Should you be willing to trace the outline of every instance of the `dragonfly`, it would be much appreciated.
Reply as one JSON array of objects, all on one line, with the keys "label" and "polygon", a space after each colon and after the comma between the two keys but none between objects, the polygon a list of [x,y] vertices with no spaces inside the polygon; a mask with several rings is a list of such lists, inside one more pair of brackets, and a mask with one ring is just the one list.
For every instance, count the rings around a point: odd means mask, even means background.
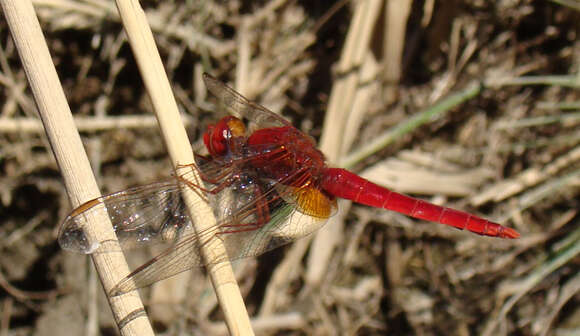
[{"label": "dragonfly", "polygon": [[[204,83],[229,114],[207,128],[202,138],[208,154],[195,154],[195,162],[179,166],[174,175],[164,180],[102,196],[82,204],[67,216],[59,231],[58,242],[63,249],[84,254],[108,252],[107,245],[92,240],[87,233],[90,221],[96,215],[105,215],[109,217],[122,249],[127,250],[155,244],[167,244],[162,252],[130,273],[111,290],[110,295],[119,295],[151,284],[197,266],[256,256],[310,234],[322,226],[337,210],[337,198],[344,198],[363,205],[395,211],[418,219],[435,222],[486,236],[511,239],[520,237],[516,230],[468,213],[437,205],[392,191],[369,181],[347,170],[328,166],[322,152],[317,149],[314,139],[296,128],[287,120],[258,104],[247,99],[230,87],[208,74],[203,74]],[[216,224],[200,231],[194,230],[181,194],[181,188],[190,188],[201,196],[198,202],[208,202],[216,217]],[[218,238],[226,248],[227,255],[206,260],[202,257],[201,248]]]}]

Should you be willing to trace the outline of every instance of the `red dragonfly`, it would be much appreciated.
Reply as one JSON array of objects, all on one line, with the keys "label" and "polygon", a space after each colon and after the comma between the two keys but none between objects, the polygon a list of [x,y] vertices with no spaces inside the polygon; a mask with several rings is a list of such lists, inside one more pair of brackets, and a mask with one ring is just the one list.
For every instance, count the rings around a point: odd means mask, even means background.
[{"label": "red dragonfly", "polygon": [[[99,253],[107,251],[105,244],[91,241],[85,233],[89,217],[101,212],[109,216],[123,249],[158,243],[170,244],[163,252],[128,275],[109,294],[117,295],[139,288],[205,263],[200,256],[199,247],[216,239],[222,240],[227,249],[228,259],[256,256],[311,233],[320,227],[337,210],[336,197],[345,198],[364,205],[396,211],[415,218],[436,222],[488,236],[504,238],[519,238],[519,232],[468,213],[436,205],[391,191],[344,169],[327,167],[323,154],[316,147],[313,139],[294,127],[286,120],[263,107],[248,100],[231,88],[209,75],[204,74],[204,81],[207,87],[234,116],[229,115],[207,128],[203,138],[208,154],[195,156],[195,163],[182,166],[175,176],[163,181],[110,194],[90,201],[75,209],[65,220],[59,233],[59,243],[63,249],[84,253]],[[214,227],[196,233],[188,216],[180,192],[180,187],[193,188],[213,208],[218,222]],[[193,179],[193,170],[199,174],[201,181]],[[225,257],[210,262],[216,263],[224,260]]]}]

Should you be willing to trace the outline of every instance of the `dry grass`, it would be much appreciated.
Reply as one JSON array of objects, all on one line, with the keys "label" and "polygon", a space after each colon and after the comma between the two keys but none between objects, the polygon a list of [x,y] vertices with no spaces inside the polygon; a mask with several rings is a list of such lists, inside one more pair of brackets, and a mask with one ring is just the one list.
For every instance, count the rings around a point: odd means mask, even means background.
[{"label": "dry grass", "polygon": [[[336,164],[345,165],[386,186],[489,217],[519,230],[523,238],[510,242],[488,239],[379,210],[345,204],[318,236],[306,238],[259,258],[236,263],[236,273],[257,334],[481,334],[562,335],[580,332],[579,216],[580,162],[580,45],[577,41],[580,13],[568,2],[505,1],[494,3],[465,0],[453,2],[410,2],[376,16],[385,5],[382,1],[362,1],[332,10],[330,6],[276,0],[260,2],[143,3],[179,104],[191,127],[190,138],[195,143],[206,125],[214,120],[200,76],[204,70],[234,84],[241,92],[289,118],[297,127],[319,139],[323,149]],[[35,106],[4,20],[0,22],[0,219],[0,287],[0,335],[84,334],[86,329],[114,335],[114,322],[84,257],[62,253],[55,240],[56,229],[70,208],[54,159],[36,116]],[[171,163],[150,114],[151,107],[113,3],[97,1],[34,1],[60,78],[104,193],[152,181],[171,173]],[[200,269],[141,291],[158,334],[218,334],[226,331],[212,288]],[[144,261],[151,254],[143,250],[135,262]]]}]

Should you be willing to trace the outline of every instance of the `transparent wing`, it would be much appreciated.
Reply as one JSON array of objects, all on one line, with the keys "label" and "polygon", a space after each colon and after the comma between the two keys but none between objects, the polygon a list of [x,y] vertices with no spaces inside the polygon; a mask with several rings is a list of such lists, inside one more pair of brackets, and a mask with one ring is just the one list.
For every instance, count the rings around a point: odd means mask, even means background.
[{"label": "transparent wing", "polygon": [[[175,275],[196,266],[219,263],[224,261],[257,256],[307,235],[315,231],[327,221],[328,217],[317,217],[297,211],[294,205],[284,202],[280,202],[269,221],[264,225],[256,225],[251,221],[256,217],[256,212],[234,214],[238,221],[220,220],[219,224],[200,233],[192,232],[186,235],[174,246],[169,248],[137,269],[122,280],[111,290],[110,295],[119,295],[135,289],[148,286],[158,281]],[[201,246],[214,244],[218,239],[226,247],[227,255],[213,255],[209,261],[201,258]],[[336,209],[336,203],[331,206]]]},{"label": "transparent wing", "polygon": [[[218,224],[201,232],[185,231],[176,244],[168,248],[160,254],[128,275],[111,291],[110,295],[117,295],[145,286],[187,270],[195,266],[220,263],[224,261],[256,256],[312,233],[325,223],[336,210],[336,201],[330,199],[314,188],[295,188],[267,180],[256,181],[250,176],[241,176],[241,174],[231,174],[237,176],[229,188],[224,189],[208,199],[215,210]],[[212,255],[205,259],[201,258],[201,247],[214,245],[218,240],[226,247],[227,255]],[[219,167],[206,162],[204,173],[213,176],[218,173],[210,170]]]},{"label": "transparent wing", "polygon": [[[58,240],[61,247],[66,250],[78,253],[90,254],[100,248],[100,252],[108,252],[107,248],[90,236],[91,229],[90,225],[93,221],[109,217],[122,249],[127,250],[147,245],[162,243],[172,243],[182,236],[185,229],[191,226],[191,222],[186,212],[185,205],[180,193],[180,184],[185,183],[187,187],[192,188],[207,200],[207,192],[231,180],[239,190],[244,190],[243,181],[232,181],[232,163],[228,166],[211,159],[198,156],[201,168],[194,165],[189,165],[192,169],[187,171],[178,178],[173,177],[162,181],[102,196],[87,202],[72,211],[70,215],[66,217],[59,230]],[[193,177],[193,170],[202,171],[208,183],[196,181]],[[251,208],[252,199],[244,199],[238,198],[238,202],[247,202],[247,208]],[[227,204],[223,204],[223,208],[230,214],[234,211]],[[216,195],[212,195],[211,199],[215,202]],[[214,209],[220,209],[214,204]],[[201,198],[199,202],[205,201]]]},{"label": "transparent wing", "polygon": [[87,233],[90,219],[98,216],[105,215],[109,217],[123,249],[130,249],[144,245],[170,241],[174,239],[191,223],[185,212],[185,207],[180,195],[178,182],[174,177],[164,181],[129,189],[103,196],[85,203],[76,209],[66,218],[61,227],[58,238],[59,244],[63,249],[79,253],[93,253],[99,246],[99,242],[92,241]]},{"label": "transparent wing", "polygon": [[270,127],[277,127],[288,126],[293,127],[288,121],[264,107],[247,99],[230,87],[208,74],[204,72],[203,77],[206,86],[210,92],[232,112],[239,117],[245,118],[256,126],[250,128],[250,132],[256,129]]}]

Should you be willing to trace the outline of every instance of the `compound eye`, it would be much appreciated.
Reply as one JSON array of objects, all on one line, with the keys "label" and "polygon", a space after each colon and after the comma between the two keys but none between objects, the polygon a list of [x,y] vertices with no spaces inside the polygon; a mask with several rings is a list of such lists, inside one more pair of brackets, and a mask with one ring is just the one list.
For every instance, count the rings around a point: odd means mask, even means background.
[{"label": "compound eye", "polygon": [[235,141],[233,139],[245,136],[245,132],[246,132],[244,123],[239,119],[233,116],[226,116],[220,120],[217,124],[208,126],[208,128],[204,136],[204,142],[211,156],[220,156],[226,154],[227,150],[232,150],[229,145],[235,145]]}]

